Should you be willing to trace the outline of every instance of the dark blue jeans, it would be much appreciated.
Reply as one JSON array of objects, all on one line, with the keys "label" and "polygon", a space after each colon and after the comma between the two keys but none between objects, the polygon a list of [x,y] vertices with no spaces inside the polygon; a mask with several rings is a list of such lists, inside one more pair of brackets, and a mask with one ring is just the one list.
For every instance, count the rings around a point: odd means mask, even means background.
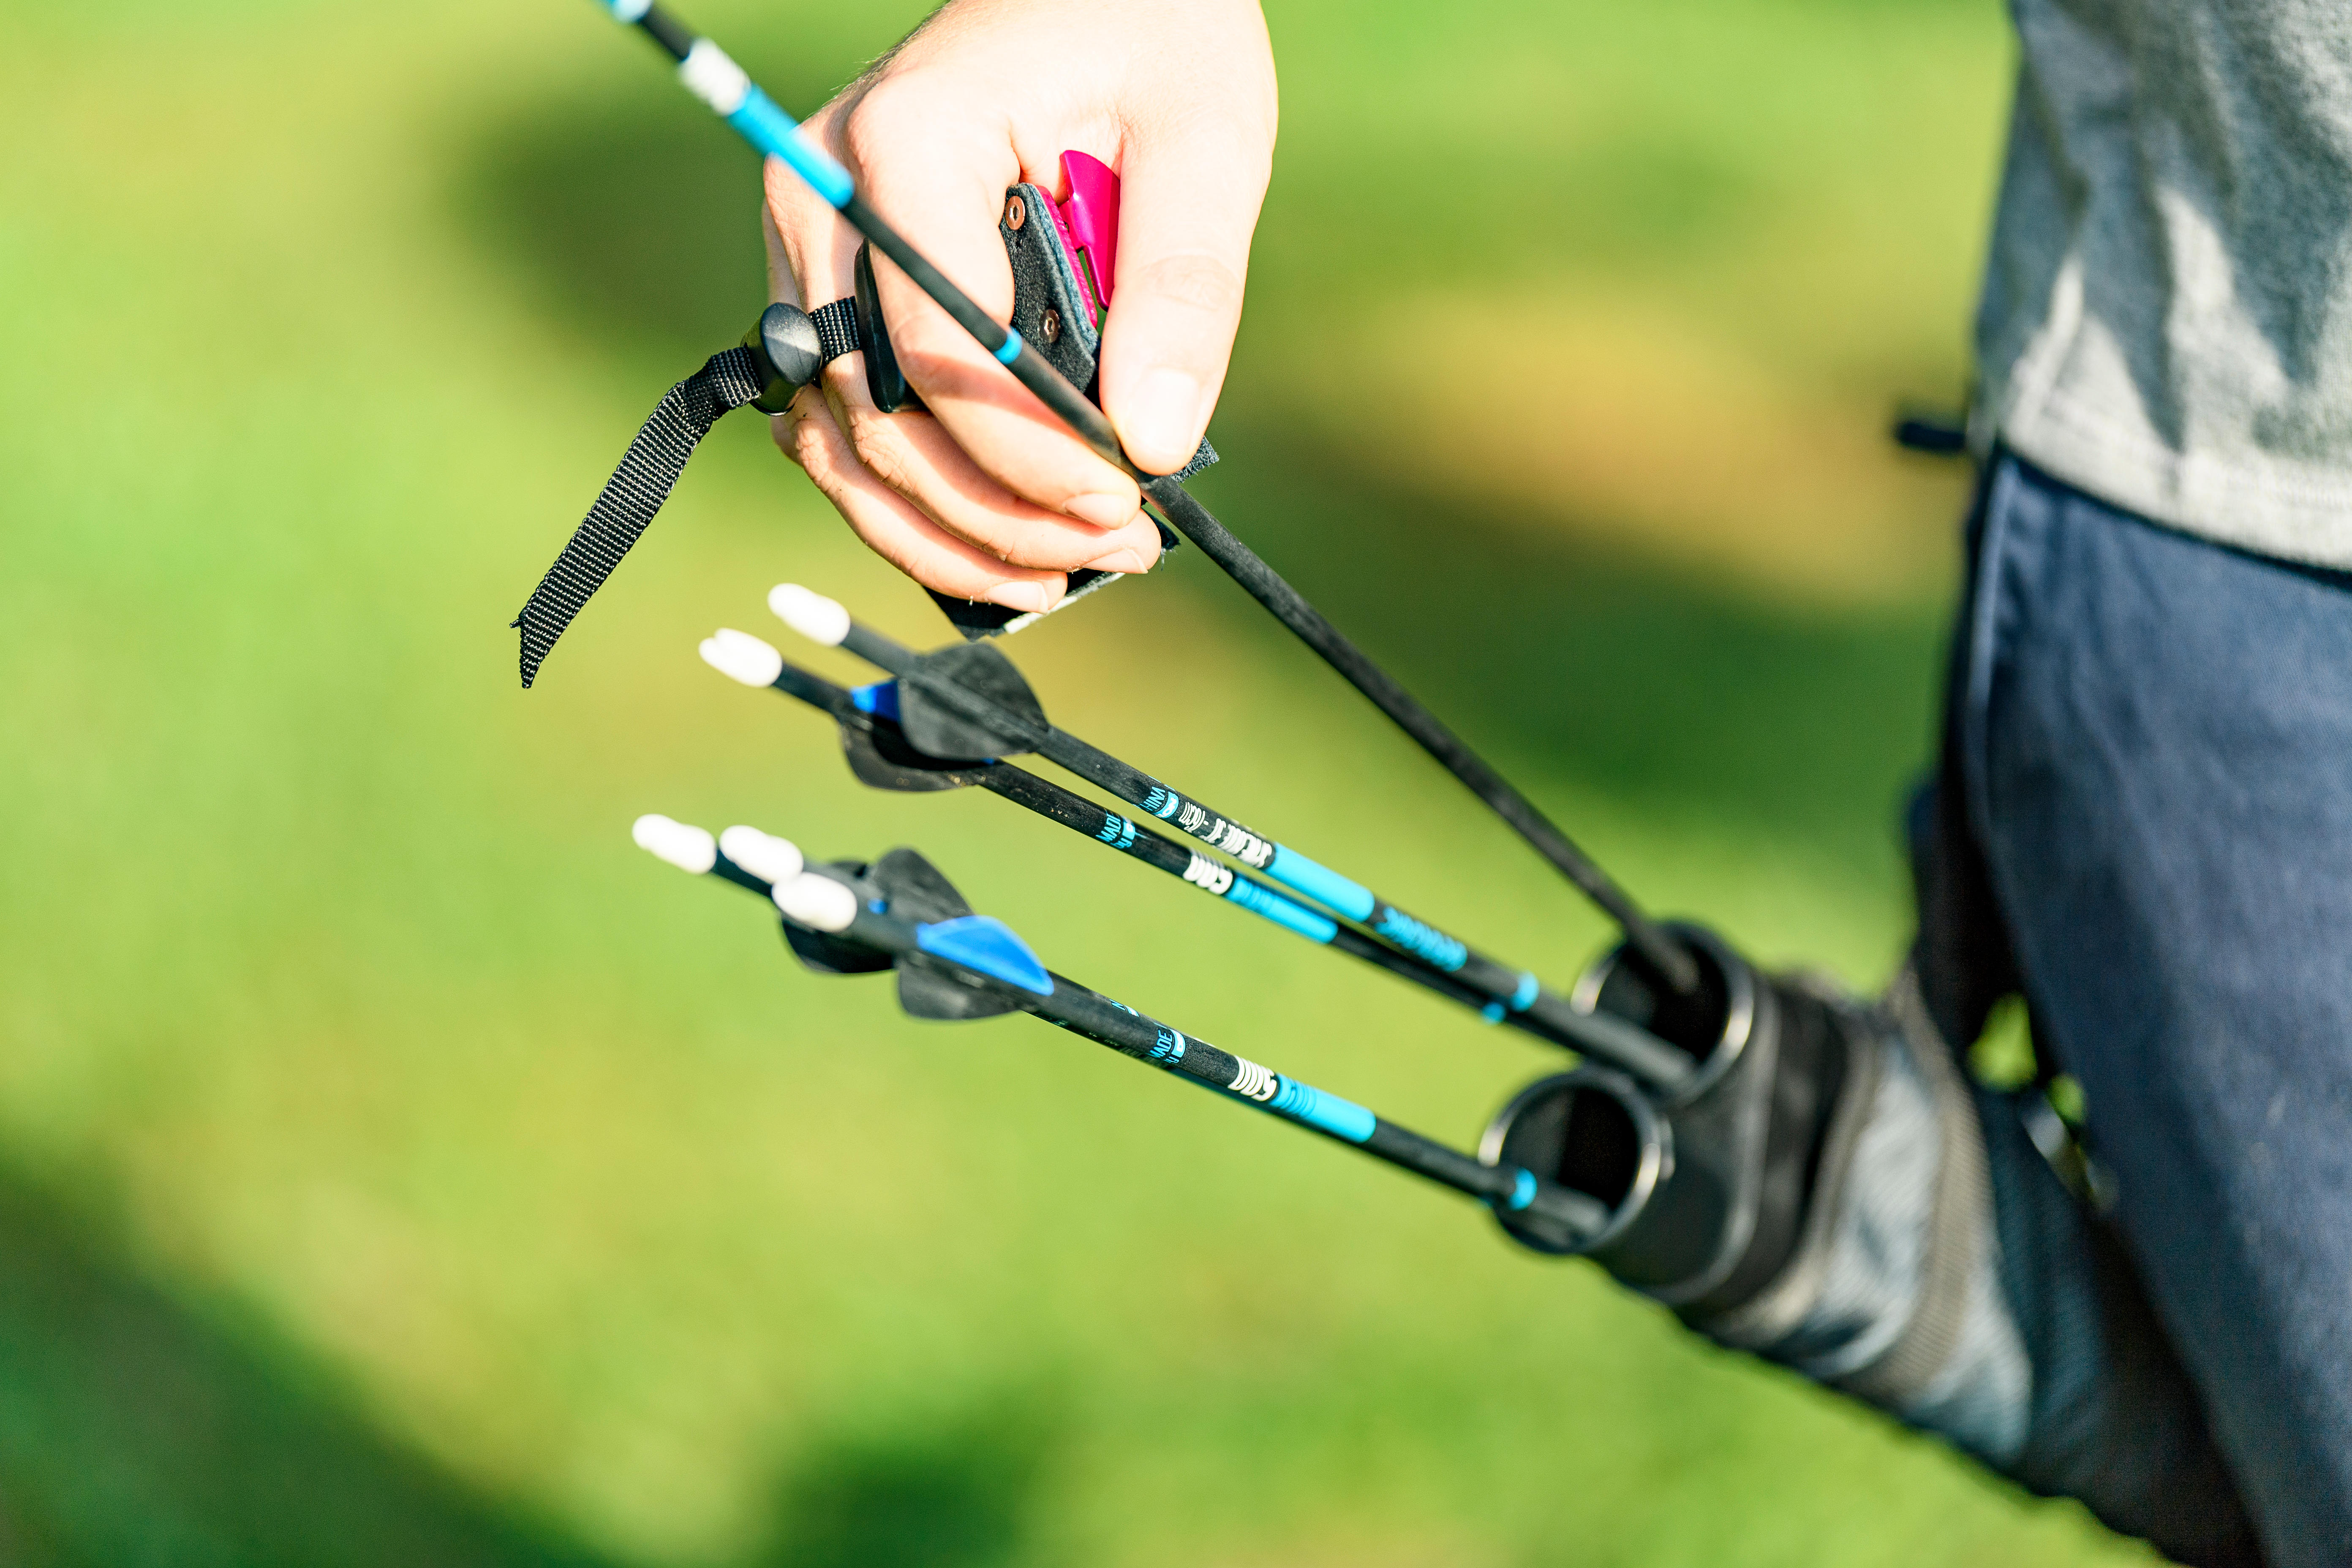
[{"label": "dark blue jeans", "polygon": [[[2000,1099],[1981,1100],[2004,1294],[2037,1384],[2025,1448],[1994,1459],[2046,1490],[2164,1489],[2191,1448],[2216,1450],[2274,1568],[2352,1562],[2352,577],[2251,556],[2155,526],[2005,457],[1996,459],[1973,524],[1973,569],[1955,651],[1940,797],[1941,867],[1923,872],[1922,983],[1944,1031],[1965,1042],[1999,991],[2022,992],[2038,1046],[2083,1085],[2091,1149],[2115,1180],[2111,1231],[2053,1197]],[[2128,1520],[2160,1495],[2107,1510]]]}]

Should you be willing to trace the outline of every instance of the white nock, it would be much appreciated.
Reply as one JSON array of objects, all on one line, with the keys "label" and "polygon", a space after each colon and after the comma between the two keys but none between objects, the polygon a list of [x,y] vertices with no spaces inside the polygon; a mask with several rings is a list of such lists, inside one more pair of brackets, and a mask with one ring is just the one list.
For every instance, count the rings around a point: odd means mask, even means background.
[{"label": "white nock", "polygon": [[740,824],[724,829],[718,841],[719,850],[739,868],[764,880],[780,885],[800,876],[805,864],[802,852],[793,842]]},{"label": "white nock", "polygon": [[701,658],[719,672],[745,685],[755,688],[772,686],[782,671],[783,660],[780,651],[763,641],[742,631],[722,628],[698,645]]},{"label": "white nock", "polygon": [[795,878],[774,884],[772,899],[782,914],[797,924],[820,931],[835,932],[846,930],[856,919],[858,907],[857,896],[849,887],[820,875],[805,872]]},{"label": "white nock", "polygon": [[782,584],[772,589],[767,601],[772,611],[795,632],[822,646],[840,646],[849,634],[852,620],[845,605],[795,584]]},{"label": "white nock", "polygon": [[713,869],[719,845],[709,832],[657,814],[649,814],[637,818],[632,828],[633,840],[640,847],[667,862],[690,873],[704,874]]}]

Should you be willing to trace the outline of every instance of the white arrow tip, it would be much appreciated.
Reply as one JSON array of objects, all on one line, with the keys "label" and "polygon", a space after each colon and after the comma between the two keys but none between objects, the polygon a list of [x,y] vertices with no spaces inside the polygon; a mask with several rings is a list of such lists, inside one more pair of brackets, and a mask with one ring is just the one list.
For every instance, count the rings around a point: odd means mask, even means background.
[{"label": "white arrow tip", "polygon": [[761,879],[778,884],[792,880],[802,873],[805,863],[800,848],[790,841],[746,826],[739,825],[726,828],[718,838],[719,850],[738,867]]},{"label": "white arrow tip", "polygon": [[649,814],[637,818],[631,832],[635,844],[667,862],[690,873],[703,874],[712,870],[718,851],[717,842],[709,832],[657,814]]},{"label": "white arrow tip", "polygon": [[797,633],[820,645],[831,647],[842,645],[851,629],[851,618],[845,605],[796,584],[781,584],[772,589],[767,601],[772,611]]},{"label": "white arrow tip", "polygon": [[775,883],[772,896],[776,906],[786,918],[804,927],[820,931],[837,932],[847,929],[856,918],[858,897],[849,887],[820,875],[805,872],[794,878]]},{"label": "white arrow tip", "polygon": [[775,647],[749,634],[724,627],[699,644],[699,652],[704,660],[723,674],[745,685],[756,688],[772,686],[784,668],[782,655]]}]

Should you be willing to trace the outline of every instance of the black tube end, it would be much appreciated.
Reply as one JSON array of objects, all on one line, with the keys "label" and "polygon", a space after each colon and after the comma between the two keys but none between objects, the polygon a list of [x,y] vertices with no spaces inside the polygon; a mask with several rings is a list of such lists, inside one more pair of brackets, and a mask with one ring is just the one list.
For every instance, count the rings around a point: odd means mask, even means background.
[{"label": "black tube end", "polygon": [[1510,1237],[1533,1250],[1553,1255],[1579,1254],[1606,1244],[1637,1218],[1672,1167],[1671,1130],[1633,1082],[1610,1069],[1587,1065],[1530,1084],[1498,1113],[1481,1141],[1480,1158],[1490,1165],[1518,1165],[1561,1188],[1593,1200],[1608,1215],[1599,1231],[1568,1225],[1537,1206],[1517,1211],[1497,1206],[1496,1218]]}]

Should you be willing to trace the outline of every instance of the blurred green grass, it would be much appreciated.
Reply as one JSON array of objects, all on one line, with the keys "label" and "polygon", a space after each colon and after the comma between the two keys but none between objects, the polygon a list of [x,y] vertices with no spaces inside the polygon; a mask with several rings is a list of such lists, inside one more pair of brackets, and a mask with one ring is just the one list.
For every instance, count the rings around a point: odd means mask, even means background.
[{"label": "blurred green grass", "polygon": [[[2132,1558],[2070,1506],[2026,1502],[1925,1441],[1690,1340],[1590,1272],[1508,1251],[1474,1211],[1016,1020],[944,1033],[898,1020],[877,987],[804,977],[753,914],[629,848],[635,813],[759,822],[833,855],[915,841],[1067,972],[1434,1131],[1465,1137],[1546,1058],[978,800],[861,795],[815,724],[710,678],[690,644],[786,575],[825,586],[910,637],[937,636],[920,596],[863,554],[751,426],[723,427],[651,537],[528,698],[513,689],[510,614],[655,395],[757,308],[756,172],[588,7],[113,3],[0,9],[0,1561],[37,1563],[1281,1564],[2060,1563]],[[1759,952],[1882,978],[1905,937],[1893,803],[1924,754],[1958,480],[1878,450],[1889,396],[1954,389],[2006,58],[1986,0],[1276,5],[1285,135],[1210,494],[1227,516],[1658,907],[1702,911]],[[1024,635],[1017,653],[1069,727],[1234,805],[1501,950],[1565,973],[1601,940],[1597,921],[1196,559]],[[727,0],[698,13],[787,103],[816,103],[918,11]]]}]

